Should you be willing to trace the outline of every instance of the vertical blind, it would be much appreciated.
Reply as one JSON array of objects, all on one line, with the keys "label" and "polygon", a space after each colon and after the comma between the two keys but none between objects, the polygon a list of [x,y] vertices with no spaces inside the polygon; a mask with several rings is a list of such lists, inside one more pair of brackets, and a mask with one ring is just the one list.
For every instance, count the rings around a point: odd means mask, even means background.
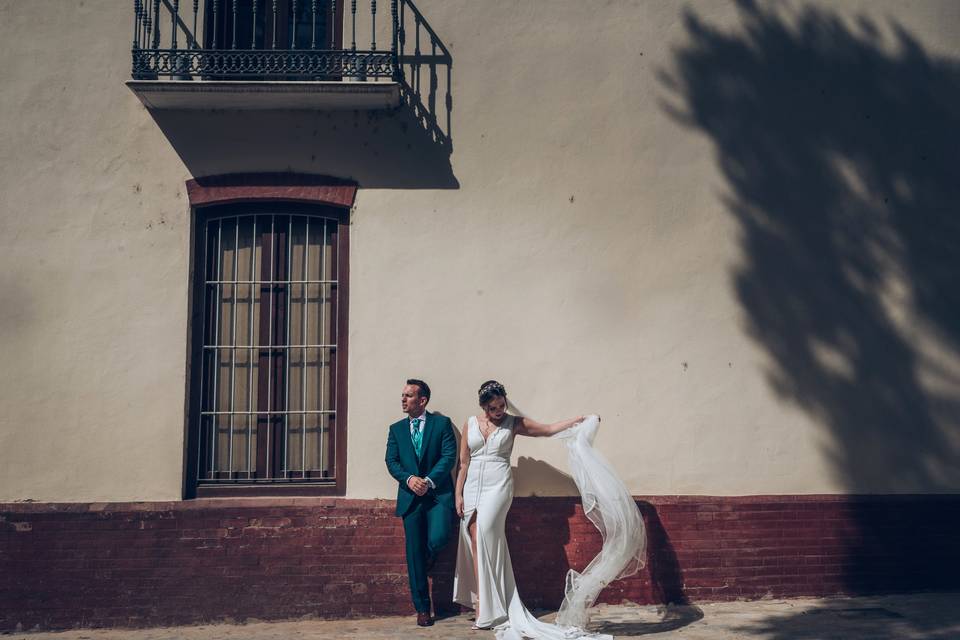
[{"label": "vertical blind", "polygon": [[203,227],[204,266],[203,295],[204,318],[200,391],[200,420],[197,480],[201,483],[273,482],[335,479],[337,316],[337,221],[319,216],[260,213],[208,218]]}]

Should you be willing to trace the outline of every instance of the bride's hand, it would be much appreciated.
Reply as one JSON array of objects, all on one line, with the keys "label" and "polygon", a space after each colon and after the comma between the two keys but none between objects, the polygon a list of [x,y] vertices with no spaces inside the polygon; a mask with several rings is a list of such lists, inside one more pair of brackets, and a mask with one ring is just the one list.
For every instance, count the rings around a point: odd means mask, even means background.
[{"label": "bride's hand", "polygon": [[456,512],[459,518],[462,518],[464,513],[464,501],[462,495],[457,495],[455,499]]}]

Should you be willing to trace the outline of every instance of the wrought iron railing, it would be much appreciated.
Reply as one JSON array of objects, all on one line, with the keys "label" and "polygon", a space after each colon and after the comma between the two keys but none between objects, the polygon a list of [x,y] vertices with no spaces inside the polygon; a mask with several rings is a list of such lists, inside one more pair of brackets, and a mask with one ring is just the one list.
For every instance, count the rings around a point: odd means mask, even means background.
[{"label": "wrought iron railing", "polygon": [[356,0],[133,0],[132,74],[135,79],[282,80],[399,80],[402,73],[398,56],[398,0]]},{"label": "wrought iron railing", "polygon": [[451,134],[452,90],[452,57],[448,49],[423,15],[411,0],[401,0],[398,27],[399,57],[399,80],[401,84],[403,101],[411,110],[417,121],[435,143],[448,149],[452,146]]}]

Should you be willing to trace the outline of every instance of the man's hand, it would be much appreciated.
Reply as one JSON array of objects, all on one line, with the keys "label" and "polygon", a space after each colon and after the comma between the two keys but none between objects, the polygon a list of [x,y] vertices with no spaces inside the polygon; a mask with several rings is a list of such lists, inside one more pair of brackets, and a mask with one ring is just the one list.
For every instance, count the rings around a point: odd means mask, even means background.
[{"label": "man's hand", "polygon": [[408,486],[416,495],[421,496],[425,495],[429,487],[426,481],[422,478],[415,476],[411,476],[407,481]]}]

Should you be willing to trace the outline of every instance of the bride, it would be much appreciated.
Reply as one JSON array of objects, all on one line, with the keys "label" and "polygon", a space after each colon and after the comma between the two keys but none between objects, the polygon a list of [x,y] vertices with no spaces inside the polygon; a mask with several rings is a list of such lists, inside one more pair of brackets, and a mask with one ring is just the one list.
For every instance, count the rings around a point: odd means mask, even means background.
[{"label": "bride", "polygon": [[460,536],[454,585],[454,601],[476,611],[474,629],[496,629],[498,639],[543,638],[550,640],[585,636],[601,640],[610,636],[584,634],[583,630],[540,622],[525,608],[518,594],[505,534],[505,520],[513,498],[513,482],[510,461],[515,435],[539,437],[556,435],[583,421],[581,416],[550,424],[541,424],[528,418],[507,414],[507,392],[500,382],[492,380],[481,385],[478,393],[483,415],[470,417],[463,426],[460,444],[460,464],[455,493],[457,515],[461,518]]}]

